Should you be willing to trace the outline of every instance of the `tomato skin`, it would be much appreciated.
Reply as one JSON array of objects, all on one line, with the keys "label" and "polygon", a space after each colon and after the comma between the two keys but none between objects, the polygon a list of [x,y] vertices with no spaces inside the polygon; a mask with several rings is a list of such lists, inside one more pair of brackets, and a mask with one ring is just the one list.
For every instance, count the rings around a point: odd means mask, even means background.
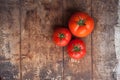
[{"label": "tomato skin", "polygon": [[[73,39],[75,40],[71,40],[67,47],[67,52],[70,57],[74,59],[78,59],[76,60],[80,59],[85,56],[86,52],[86,48],[85,44],[82,40],[78,39]],[[77,47],[77,48],[76,49],[76,47]]]},{"label": "tomato skin", "polygon": [[[76,13],[72,15],[69,21],[68,25],[71,32],[74,36],[81,37],[86,37],[87,36],[93,31],[94,27],[94,22],[93,18],[90,17],[87,13],[81,12],[76,12]],[[81,21],[80,22],[80,20],[81,20]],[[82,21],[83,21],[83,22],[82,23]]]},{"label": "tomato skin", "polygon": [[66,46],[69,42],[70,41],[72,36],[70,32],[67,28],[58,28],[54,31],[53,36],[53,40],[56,45],[61,46]]}]

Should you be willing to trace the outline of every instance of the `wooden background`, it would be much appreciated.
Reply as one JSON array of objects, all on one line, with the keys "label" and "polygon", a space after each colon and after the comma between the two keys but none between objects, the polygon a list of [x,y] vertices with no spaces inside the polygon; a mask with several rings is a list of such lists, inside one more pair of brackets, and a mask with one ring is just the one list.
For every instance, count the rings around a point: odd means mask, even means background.
[{"label": "wooden background", "polygon": [[[116,76],[116,72],[114,70],[115,67],[118,61],[117,62],[115,51],[114,29],[114,25],[116,25],[118,16],[117,17],[118,5],[118,0],[0,0],[0,80],[117,80]],[[77,61],[72,59],[68,56],[66,52],[66,48],[59,47],[54,44],[52,40],[52,34],[55,28],[59,26],[63,26],[67,27],[68,25],[68,20],[72,14],[77,11],[82,11],[86,12],[94,18],[95,22],[95,26],[94,30],[91,35],[88,36],[84,38],[81,39],[85,41],[85,42],[87,46],[87,52],[86,56],[82,59]]]}]

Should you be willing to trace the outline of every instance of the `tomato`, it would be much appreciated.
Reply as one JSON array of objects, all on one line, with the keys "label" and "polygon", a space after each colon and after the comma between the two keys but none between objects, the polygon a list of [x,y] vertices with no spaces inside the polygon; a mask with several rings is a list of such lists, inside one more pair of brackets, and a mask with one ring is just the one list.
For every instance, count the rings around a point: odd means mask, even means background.
[{"label": "tomato", "polygon": [[94,27],[94,22],[93,18],[92,18],[86,13],[82,12],[78,12],[74,14],[73,14],[70,19],[68,25],[71,32],[74,36],[81,37],[85,37],[91,33]]},{"label": "tomato", "polygon": [[84,55],[85,57],[86,52],[86,48],[85,44],[82,40],[78,39],[76,39],[72,40],[68,45],[67,48],[67,52],[70,57],[74,59],[81,59]]},{"label": "tomato", "polygon": [[66,46],[69,42],[71,40],[71,36],[72,36],[70,32],[67,28],[59,28],[55,30],[53,36],[53,40],[56,45],[61,46]]}]

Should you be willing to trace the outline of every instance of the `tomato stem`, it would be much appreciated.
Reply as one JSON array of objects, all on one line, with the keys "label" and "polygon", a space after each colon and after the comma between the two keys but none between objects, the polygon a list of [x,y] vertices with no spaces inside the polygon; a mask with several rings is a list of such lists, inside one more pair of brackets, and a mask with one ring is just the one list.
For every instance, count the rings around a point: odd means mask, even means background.
[{"label": "tomato stem", "polygon": [[81,19],[76,23],[81,26],[85,25],[85,20]]},{"label": "tomato stem", "polygon": [[62,33],[60,33],[59,36],[60,39],[62,39],[66,36]]},{"label": "tomato stem", "polygon": [[82,49],[78,46],[74,46],[74,51],[77,52],[81,50]]}]

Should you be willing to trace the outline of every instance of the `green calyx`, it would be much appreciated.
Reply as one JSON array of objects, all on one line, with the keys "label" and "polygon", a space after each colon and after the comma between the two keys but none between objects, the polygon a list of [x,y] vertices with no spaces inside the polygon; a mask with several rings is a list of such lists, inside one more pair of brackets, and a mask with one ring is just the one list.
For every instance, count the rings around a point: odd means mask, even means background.
[{"label": "green calyx", "polygon": [[75,47],[73,48],[75,52],[79,52],[81,49],[81,48],[77,46],[73,46]]},{"label": "green calyx", "polygon": [[62,39],[66,36],[62,33],[60,33],[59,36],[60,39]]},{"label": "green calyx", "polygon": [[85,20],[80,19],[77,23],[78,25],[83,26],[85,25]]}]

